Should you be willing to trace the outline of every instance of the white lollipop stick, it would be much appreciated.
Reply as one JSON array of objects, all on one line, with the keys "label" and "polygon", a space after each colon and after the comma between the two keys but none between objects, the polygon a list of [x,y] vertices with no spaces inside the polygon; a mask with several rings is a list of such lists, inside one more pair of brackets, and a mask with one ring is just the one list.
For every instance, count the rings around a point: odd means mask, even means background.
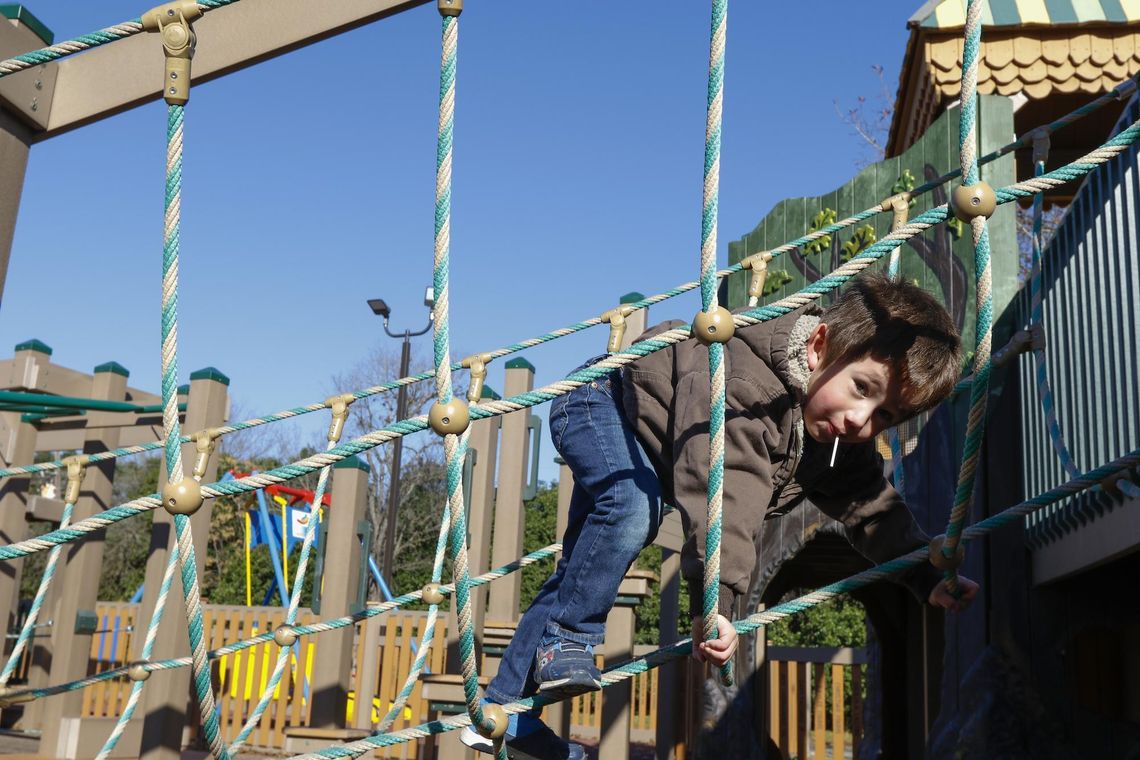
[{"label": "white lollipop stick", "polygon": [[833,468],[835,463],[839,442],[838,436],[836,437],[834,443],[833,449],[829,466]]}]

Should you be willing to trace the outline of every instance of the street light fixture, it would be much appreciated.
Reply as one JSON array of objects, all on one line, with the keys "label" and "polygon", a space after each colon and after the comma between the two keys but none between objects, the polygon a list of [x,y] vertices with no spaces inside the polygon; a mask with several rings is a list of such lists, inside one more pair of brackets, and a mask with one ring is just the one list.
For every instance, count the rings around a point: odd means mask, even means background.
[{"label": "street light fixture", "polygon": [[[383,573],[390,584],[393,580],[393,562],[395,535],[395,528],[399,502],[400,470],[402,455],[402,436],[393,440],[393,446],[387,510],[388,519],[386,528],[382,561]],[[375,315],[382,317],[385,333],[390,337],[402,339],[402,344],[399,374],[400,379],[409,374],[410,354],[410,339],[424,334],[431,329],[433,322],[433,313],[429,312],[428,324],[417,332],[406,331],[393,333],[389,328],[391,309],[383,299],[370,299],[366,302]],[[407,385],[401,385],[398,390],[396,416],[397,420],[406,419],[408,412]],[[425,292],[424,305],[431,309],[434,305],[434,291],[432,287],[428,287]]]}]

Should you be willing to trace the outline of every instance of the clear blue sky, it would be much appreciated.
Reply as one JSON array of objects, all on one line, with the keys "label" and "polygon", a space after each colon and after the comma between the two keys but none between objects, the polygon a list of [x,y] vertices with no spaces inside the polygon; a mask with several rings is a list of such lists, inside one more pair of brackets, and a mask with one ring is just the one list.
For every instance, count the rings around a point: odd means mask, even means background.
[{"label": "clear blue sky", "polygon": [[[180,375],[211,364],[232,377],[232,396],[244,411],[261,414],[320,400],[332,392],[331,375],[346,371],[379,342],[396,349],[364,302],[382,296],[393,308],[392,327],[419,329],[427,319],[421,296],[431,277],[440,21],[431,4],[196,88],[187,109],[180,304]],[[653,294],[698,276],[709,3],[468,1],[460,26],[452,227],[452,346],[454,357],[490,350],[603,312],[630,290]],[[131,384],[157,392],[165,105],[155,103],[37,145],[32,150],[0,320],[0,347],[36,337],[54,347],[53,361],[84,371],[112,359],[131,369]],[[854,175],[862,144],[836,116],[834,99],[846,105],[879,89],[871,65],[882,64],[892,97],[907,37],[906,20],[921,1],[768,3],[736,1],[729,8],[719,232],[721,265],[728,242],[744,235],[783,197],[826,193]],[[106,0],[98,4],[29,0],[28,7],[62,40],[135,17],[147,3]],[[526,353],[537,369],[536,384],[551,382],[605,347],[602,327]],[[650,320],[693,316],[699,297],[693,293],[651,310]],[[296,428],[299,442],[314,442],[328,421],[312,414]],[[543,441],[543,477],[554,476],[549,440]],[[488,383],[502,390],[502,362],[495,363]]]}]

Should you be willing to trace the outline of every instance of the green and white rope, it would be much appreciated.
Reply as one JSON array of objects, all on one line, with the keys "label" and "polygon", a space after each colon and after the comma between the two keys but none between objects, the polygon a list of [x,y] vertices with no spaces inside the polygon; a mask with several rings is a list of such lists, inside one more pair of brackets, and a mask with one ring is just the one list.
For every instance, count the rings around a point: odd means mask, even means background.
[{"label": "green and white rope", "polygon": [[[922,547],[905,555],[750,616],[733,624],[738,633],[745,634],[830,600],[837,596],[870,585],[928,560],[928,547]],[[963,531],[962,540],[974,540],[1016,521],[1030,513],[1089,487],[1111,474],[1140,463],[1140,450],[1136,450],[1047,492],[979,522]],[[289,760],[322,760],[357,757],[371,750],[444,733],[470,725],[468,715],[458,715],[394,732],[375,735],[356,741],[294,756]],[[688,655],[691,650],[692,640],[686,639],[606,670],[602,679],[604,688],[620,683],[669,661]],[[510,714],[529,711],[558,700],[537,696],[502,706]]]},{"label": "green and white rope", "polygon": [[[296,567],[292,590],[283,625],[291,629],[295,624],[305,583],[311,549],[318,533],[320,524],[319,511],[326,491],[331,470],[330,466],[321,468],[312,503],[312,510],[306,528]],[[262,691],[261,697],[241,730],[231,743],[230,750],[232,754],[236,754],[260,721],[276,690],[290,657],[294,652],[294,644],[280,647],[272,675]],[[327,448],[332,448],[337,444],[332,435],[335,421],[330,429],[330,437]]]},{"label": "green and white rope", "polygon": [[[28,642],[34,634],[40,611],[51,586],[63,546],[60,544],[51,549],[39,584],[28,613],[12,651],[0,675],[0,688],[5,687],[16,670],[23,655]],[[60,527],[67,527],[70,523],[75,504],[73,500],[66,500],[61,518]]]},{"label": "green and white rope", "polygon": [[[433,283],[435,300],[433,306],[433,340],[437,404],[447,404],[453,400],[449,339],[449,275],[451,188],[459,16],[446,14],[441,9],[441,55],[437,149]],[[453,576],[456,589],[455,608],[460,627],[460,649],[467,711],[475,725],[489,731],[494,726],[485,716],[480,702],[472,616],[469,595],[470,583],[466,542],[465,510],[463,502],[462,467],[469,434],[465,431],[462,436],[451,433],[443,435],[447,470],[448,501],[450,516],[450,542],[453,561]],[[495,751],[500,760],[507,760],[504,742],[495,739]]]},{"label": "green and white rope", "polygon": [[[909,238],[945,221],[948,214],[946,204],[929,210],[878,241],[831,273],[794,294],[772,304],[734,315],[734,325],[741,327],[768,320],[812,302],[839,286]],[[225,482],[218,482],[202,487],[203,494],[207,499],[245,493],[301,476],[399,437],[427,428],[426,416],[421,415],[397,422],[329,450],[268,471]],[[572,373],[562,380],[507,399],[485,401],[470,408],[472,421],[498,416],[546,402],[645,356],[691,337],[689,327],[685,326],[634,344],[621,353],[608,356],[597,364]],[[1035,193],[1055,188],[1083,176],[1097,166],[1113,158],[1140,138],[1139,120],[1098,148],[1074,162],[1042,175],[995,191],[999,205],[1030,197]],[[75,540],[91,532],[161,506],[156,494],[136,499],[70,526],[0,548],[0,562],[51,549],[54,545]]]},{"label": "green and white rope", "polygon": [[[172,104],[168,106],[161,323],[161,381],[166,467],[169,482],[176,483],[184,478],[181,450],[177,390],[177,314],[184,112],[183,106]],[[175,514],[174,519],[193,666],[193,678],[206,737],[217,760],[229,760],[215,708],[203,630],[203,618],[190,518],[182,514]]]},{"label": "green and white rope", "polygon": [[[970,406],[962,461],[954,503],[949,518],[942,549],[945,558],[954,558],[960,540],[962,528],[972,502],[976,470],[985,429],[985,418],[991,366],[992,306],[990,247],[987,219],[977,215],[970,221],[975,247],[975,282],[976,310],[974,364]],[[976,152],[977,136],[977,87],[978,55],[980,51],[982,0],[969,0],[966,17],[961,98],[960,153],[964,186],[971,186],[980,181]],[[947,570],[946,577],[948,590],[953,594],[958,591],[956,570]]]},{"label": "green and white rope", "polygon": [[[295,626],[293,630],[299,637],[345,628],[409,604],[422,600],[422,590],[417,590],[354,614],[302,626]],[[123,666],[70,682],[39,688],[15,689],[7,696],[16,697],[27,695],[35,699],[48,697],[84,688],[89,686],[128,675],[129,666]],[[519,559],[470,580],[472,587],[484,585],[538,562],[546,560],[561,550],[561,543],[556,543],[530,553]],[[271,631],[256,635],[248,639],[231,643],[208,652],[209,659],[214,660],[240,652],[273,641],[274,635]],[[176,669],[193,665],[191,656],[143,663],[144,669],[151,672]],[[439,589],[446,596],[454,594],[454,584],[446,584]]]},{"label": "green and white rope", "polygon": [[[144,31],[140,17],[130,20],[66,41],[0,61],[0,78],[81,52],[129,37]],[[203,13],[238,1],[236,0],[201,0],[196,4]]]},{"label": "green and white rope", "polygon": [[[140,655],[140,662],[146,663],[152,655],[162,617],[179,560],[177,550],[172,550],[169,555],[157,598]],[[145,681],[133,681],[129,698],[112,731],[94,760],[107,760],[125,731],[133,715],[141,696]]]},{"label": "green and white rope", "polygon": [[[1035,134],[1042,130],[1050,132],[1069,124],[1109,103],[1127,98],[1137,89],[1137,79],[1133,78],[1124,82],[1109,92],[1053,122],[1031,131],[1000,149],[978,159],[979,165],[984,165],[1012,151],[1030,144]],[[774,256],[797,248],[873,217],[885,210],[879,204],[871,208],[779,246],[771,251]],[[566,336],[600,324],[600,318],[595,317],[489,352],[493,358],[498,358]],[[216,433],[220,436],[328,408],[324,403],[315,403],[286,410],[217,428]],[[392,382],[351,392],[358,399],[432,378],[435,372],[426,372],[398,379]],[[163,447],[163,440],[89,455],[90,463],[151,451]],[[633,310],[639,310],[698,288],[700,281],[691,281],[657,295],[647,297],[630,305]],[[62,460],[46,462],[0,469],[0,477],[37,473],[62,468]],[[957,169],[911,191],[910,196],[916,197],[962,175],[961,170]],[[717,279],[742,271],[740,263],[717,271]],[[455,362],[450,366],[453,371],[462,369],[461,363]],[[191,436],[181,436],[181,443],[191,442]],[[963,384],[955,393],[965,389],[969,384]]]},{"label": "green and white rope", "polygon": [[[402,712],[405,704],[410,697],[424,668],[433,643],[439,608],[438,604],[430,603],[426,622],[417,649],[417,656],[411,667],[403,685],[391,708],[379,723],[378,729],[381,733],[388,731]],[[442,578],[442,572],[452,522],[450,505],[445,502],[432,568],[432,583],[439,584]]]},{"label": "green and white rope", "polygon": [[[711,315],[718,307],[716,268],[720,156],[721,147],[727,15],[727,0],[713,0],[712,6],[708,76],[700,262],[701,268],[700,282],[702,310]],[[703,633],[705,640],[715,640],[720,637],[717,619],[720,576],[725,436],[724,431],[726,399],[724,344],[717,342],[708,344],[710,383],[709,470],[708,474],[705,555],[703,583]],[[726,684],[732,684],[732,666],[730,661],[721,667],[722,677]]]}]

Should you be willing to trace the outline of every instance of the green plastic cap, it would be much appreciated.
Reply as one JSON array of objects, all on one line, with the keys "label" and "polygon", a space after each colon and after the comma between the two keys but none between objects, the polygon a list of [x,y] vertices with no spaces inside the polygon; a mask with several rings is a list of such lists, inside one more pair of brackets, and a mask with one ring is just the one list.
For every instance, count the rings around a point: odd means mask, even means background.
[{"label": "green plastic cap", "polygon": [[620,299],[620,304],[627,304],[639,302],[645,299],[645,295],[635,291],[623,295]]},{"label": "green plastic cap", "polygon": [[177,395],[188,395],[190,388],[189,384],[185,384],[178,386],[177,391]]},{"label": "green plastic cap", "polygon": [[528,361],[525,358],[519,357],[508,361],[505,364],[506,369],[527,369],[533,372],[535,371],[535,367]]},{"label": "green plastic cap", "polygon": [[94,373],[104,373],[109,372],[117,374],[123,377],[129,377],[129,371],[119,363],[114,361],[110,361],[99,365],[94,368]]},{"label": "green plastic cap", "polygon": [[333,466],[334,469],[343,468],[353,468],[361,470],[365,472],[370,472],[370,467],[365,460],[356,455],[351,455],[337,462]]},{"label": "green plastic cap", "polygon": [[1,4],[0,9],[0,15],[25,25],[43,41],[45,45],[51,45],[54,40],[54,34],[49,28],[27,10],[24,6],[17,4]]},{"label": "green plastic cap", "polygon": [[219,370],[213,367],[207,367],[191,373],[190,378],[191,381],[198,380],[211,380],[219,382],[228,387],[231,379]]},{"label": "green plastic cap", "polygon": [[496,392],[489,386],[485,384],[482,389],[480,396],[481,399],[501,400],[501,395]]},{"label": "green plastic cap", "polygon": [[27,350],[35,351],[50,356],[53,351],[51,347],[37,339],[31,339],[15,345],[15,352]]}]

